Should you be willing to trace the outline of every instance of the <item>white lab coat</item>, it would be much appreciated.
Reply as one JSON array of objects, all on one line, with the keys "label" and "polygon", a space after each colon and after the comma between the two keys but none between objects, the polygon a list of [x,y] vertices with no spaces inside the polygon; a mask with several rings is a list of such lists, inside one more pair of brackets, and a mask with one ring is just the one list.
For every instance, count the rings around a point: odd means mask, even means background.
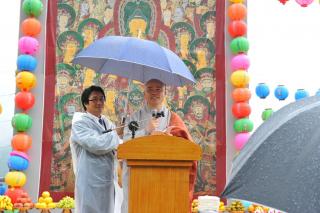
[{"label": "white lab coat", "polygon": [[[115,130],[108,133],[102,133],[106,130],[103,125],[99,124],[97,117],[89,113],[83,113],[72,125],[72,129],[70,141],[71,152],[74,165],[76,181],[75,182],[75,196],[76,204],[75,211],[78,213],[114,213],[115,194],[114,181],[114,151],[118,146],[121,141]],[[105,117],[102,116],[107,129],[114,128],[114,124]]]}]

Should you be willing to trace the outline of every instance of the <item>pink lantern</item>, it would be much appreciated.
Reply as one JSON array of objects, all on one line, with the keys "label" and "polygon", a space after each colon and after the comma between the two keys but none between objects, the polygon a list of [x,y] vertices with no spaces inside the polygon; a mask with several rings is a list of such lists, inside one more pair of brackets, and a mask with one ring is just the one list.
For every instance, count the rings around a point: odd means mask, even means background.
[{"label": "pink lantern", "polygon": [[28,54],[31,55],[36,53],[38,49],[39,45],[39,44],[38,40],[32,37],[28,36],[24,36],[19,39],[19,49],[20,53],[24,54]]},{"label": "pink lantern", "polygon": [[250,137],[250,133],[246,132],[247,133],[240,133],[236,134],[234,141],[236,150],[240,151],[244,146],[246,144]]},{"label": "pink lantern", "polygon": [[295,1],[303,7],[306,7],[314,1],[312,0],[297,0]]},{"label": "pink lantern", "polygon": [[231,61],[231,66],[232,70],[246,70],[248,69],[250,65],[250,61],[248,56],[245,54],[239,54],[235,56],[234,56]]}]

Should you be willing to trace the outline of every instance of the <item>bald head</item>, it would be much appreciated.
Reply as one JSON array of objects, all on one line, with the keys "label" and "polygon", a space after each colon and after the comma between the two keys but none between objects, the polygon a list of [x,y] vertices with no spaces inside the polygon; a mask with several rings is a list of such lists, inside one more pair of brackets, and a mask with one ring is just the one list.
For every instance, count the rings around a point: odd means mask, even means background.
[{"label": "bald head", "polygon": [[155,79],[152,79],[145,83],[145,87],[144,96],[147,103],[150,108],[156,109],[160,110],[163,104],[165,93],[165,84],[159,80]]},{"label": "bald head", "polygon": [[163,88],[165,85],[163,82],[157,79],[152,79],[150,80],[145,83],[145,86],[146,88],[148,84],[154,84],[155,83],[159,85],[162,85]]}]

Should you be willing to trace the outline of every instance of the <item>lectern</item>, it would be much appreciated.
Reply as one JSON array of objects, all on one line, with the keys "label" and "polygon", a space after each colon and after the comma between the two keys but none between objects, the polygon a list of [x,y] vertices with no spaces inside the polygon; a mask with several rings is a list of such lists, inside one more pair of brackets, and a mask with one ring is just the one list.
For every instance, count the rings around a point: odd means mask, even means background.
[{"label": "lectern", "polygon": [[193,161],[201,159],[201,150],[200,146],[188,140],[179,137],[158,135],[156,136],[147,136],[134,139],[127,142],[119,146],[118,151],[118,158],[127,160],[127,164],[130,169],[129,186],[129,213],[189,213],[189,172]]}]

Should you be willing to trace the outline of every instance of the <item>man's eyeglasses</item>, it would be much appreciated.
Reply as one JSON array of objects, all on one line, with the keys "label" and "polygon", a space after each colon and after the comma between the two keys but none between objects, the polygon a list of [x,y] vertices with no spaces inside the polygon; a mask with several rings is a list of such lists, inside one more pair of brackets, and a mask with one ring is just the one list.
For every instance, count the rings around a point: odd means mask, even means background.
[{"label": "man's eyeglasses", "polygon": [[103,97],[96,97],[88,100],[91,101],[95,103],[100,102],[98,101],[102,102],[105,102],[105,98]]}]

